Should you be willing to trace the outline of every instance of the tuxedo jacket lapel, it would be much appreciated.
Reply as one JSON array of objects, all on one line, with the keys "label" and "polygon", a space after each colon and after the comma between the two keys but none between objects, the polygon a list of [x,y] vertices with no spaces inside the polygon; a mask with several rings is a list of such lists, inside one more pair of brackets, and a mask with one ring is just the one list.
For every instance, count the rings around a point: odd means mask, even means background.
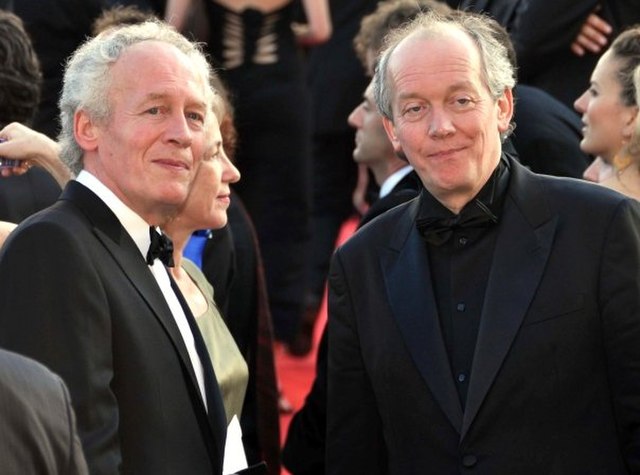
[{"label": "tuxedo jacket lapel", "polygon": [[508,353],[532,300],[546,264],[555,232],[557,218],[549,212],[544,201],[544,192],[522,167],[512,163],[511,190],[505,202],[496,248],[487,286],[472,368],[461,434],[461,440],[466,435],[502,364]]},{"label": "tuxedo jacket lapel", "polygon": [[426,247],[414,224],[415,218],[419,205],[419,199],[415,199],[409,206],[401,223],[392,239],[390,247],[381,252],[381,262],[388,298],[395,318],[414,362],[436,400],[456,430],[460,431],[462,423],[462,410],[453,380],[436,309],[432,287]]}]

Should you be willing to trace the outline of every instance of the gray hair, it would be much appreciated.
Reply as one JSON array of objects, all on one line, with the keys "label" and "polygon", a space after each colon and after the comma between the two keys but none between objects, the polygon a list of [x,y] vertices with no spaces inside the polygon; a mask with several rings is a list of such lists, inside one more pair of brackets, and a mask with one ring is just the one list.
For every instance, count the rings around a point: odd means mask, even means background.
[{"label": "gray hair", "polygon": [[393,122],[392,100],[393,96],[393,86],[388,70],[390,58],[395,50],[402,41],[413,34],[442,35],[445,25],[451,25],[466,33],[473,41],[477,47],[480,55],[482,78],[492,97],[496,100],[501,97],[505,90],[513,88],[516,82],[514,68],[509,59],[507,49],[496,39],[494,30],[486,18],[480,15],[457,12],[455,14],[443,15],[435,11],[430,11],[419,15],[412,21],[404,26],[390,32],[385,41],[385,47],[380,55],[373,79],[374,85],[374,96],[380,113]]},{"label": "gray hair", "polygon": [[110,29],[87,41],[76,50],[67,62],[61,96],[59,102],[61,130],[58,139],[61,146],[61,158],[76,175],[83,167],[83,151],[74,137],[74,115],[79,110],[84,110],[95,121],[106,121],[110,118],[111,105],[108,99],[111,79],[110,70],[113,65],[129,47],[141,42],[150,40],[163,42],[174,46],[188,57],[195,71],[202,79],[209,106],[211,105],[211,88],[208,80],[211,70],[200,44],[191,42],[169,25],[158,20],[151,20],[140,24],[124,26]]}]

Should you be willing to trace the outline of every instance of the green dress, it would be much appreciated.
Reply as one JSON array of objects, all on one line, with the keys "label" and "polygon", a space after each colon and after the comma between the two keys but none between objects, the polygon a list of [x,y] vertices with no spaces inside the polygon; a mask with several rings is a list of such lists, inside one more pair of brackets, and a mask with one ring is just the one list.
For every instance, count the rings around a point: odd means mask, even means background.
[{"label": "green dress", "polygon": [[235,414],[240,418],[248,381],[248,367],[243,357],[225,323],[213,299],[214,291],[201,270],[191,261],[184,258],[182,266],[192,280],[196,284],[207,300],[208,308],[206,312],[195,317],[197,323],[207,347],[222,395],[228,425]]}]

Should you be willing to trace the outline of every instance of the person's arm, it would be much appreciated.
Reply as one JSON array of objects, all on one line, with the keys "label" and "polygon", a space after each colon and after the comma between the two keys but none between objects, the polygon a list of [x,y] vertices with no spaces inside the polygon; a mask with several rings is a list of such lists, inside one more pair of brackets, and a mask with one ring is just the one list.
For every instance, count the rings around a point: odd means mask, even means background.
[{"label": "person's arm", "polygon": [[640,262],[640,204],[634,200],[630,199],[621,202],[607,227],[607,234],[602,253],[598,300],[602,325],[602,336],[605,347],[612,404],[617,423],[621,453],[625,460],[629,473],[640,473],[640,343]]},{"label": "person's arm", "polygon": [[307,21],[307,24],[294,24],[293,27],[299,42],[304,45],[309,46],[319,44],[327,41],[330,37],[332,33],[332,23],[330,15],[329,5],[327,0],[303,0],[303,6]]},{"label": "person's arm", "polygon": [[571,45],[571,51],[578,56],[583,56],[588,52],[599,54],[607,46],[612,30],[612,26],[594,12],[589,15],[583,24],[579,33]]},{"label": "person's arm", "polygon": [[14,236],[6,243],[0,256],[0,346],[30,357],[44,364],[64,379],[69,389],[77,418],[78,433],[92,474],[104,475],[117,473],[122,461],[119,438],[119,407],[111,386],[114,382],[113,369],[111,303],[107,299],[104,284],[99,275],[100,265],[85,244],[92,231],[81,232],[69,222],[33,220],[14,232]]},{"label": "person's arm", "polygon": [[[60,148],[56,142],[45,135],[18,123],[13,122],[0,130],[0,136],[6,140],[0,143],[0,156],[11,159],[16,159],[34,165],[40,166],[50,173],[62,188],[73,177],[71,171],[59,158]],[[18,175],[26,172],[26,168],[22,165],[17,167],[1,170],[2,176]]]},{"label": "person's arm", "polygon": [[165,21],[172,25],[180,32],[185,27],[188,16],[192,6],[192,0],[167,0],[165,11]]},{"label": "person's arm", "polygon": [[71,401],[69,392],[67,387],[63,380],[56,375],[60,389],[61,399],[65,413],[65,419],[67,423],[66,443],[67,442],[64,464],[66,464],[64,473],[70,475],[86,475],[89,473],[81,442],[78,434],[75,413]]},{"label": "person's arm", "polygon": [[588,17],[597,8],[598,0],[586,0],[582,2],[576,2],[572,0],[558,0],[551,2],[544,0],[531,0],[524,3],[522,8],[518,11],[514,26],[510,33],[518,60],[520,81],[526,81],[528,77],[535,76],[541,68],[548,68],[549,61],[555,58],[570,53],[571,45]]},{"label": "person's arm", "polygon": [[382,475],[388,473],[388,465],[381,421],[373,388],[364,364],[353,303],[353,297],[350,293],[347,280],[348,269],[343,266],[340,248],[334,255],[329,272],[328,323],[329,332],[328,353],[328,390],[326,452],[326,473],[334,475],[345,475],[359,473],[370,475]]}]

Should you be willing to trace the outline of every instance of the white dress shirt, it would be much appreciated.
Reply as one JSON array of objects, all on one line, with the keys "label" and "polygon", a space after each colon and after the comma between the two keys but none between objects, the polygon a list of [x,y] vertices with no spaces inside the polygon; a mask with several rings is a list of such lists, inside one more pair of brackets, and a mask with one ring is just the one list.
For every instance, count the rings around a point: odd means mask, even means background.
[{"label": "white dress shirt", "polygon": [[381,184],[379,193],[378,198],[382,198],[390,193],[399,182],[407,175],[412,171],[413,171],[413,167],[409,165],[406,165],[393,173]]}]

